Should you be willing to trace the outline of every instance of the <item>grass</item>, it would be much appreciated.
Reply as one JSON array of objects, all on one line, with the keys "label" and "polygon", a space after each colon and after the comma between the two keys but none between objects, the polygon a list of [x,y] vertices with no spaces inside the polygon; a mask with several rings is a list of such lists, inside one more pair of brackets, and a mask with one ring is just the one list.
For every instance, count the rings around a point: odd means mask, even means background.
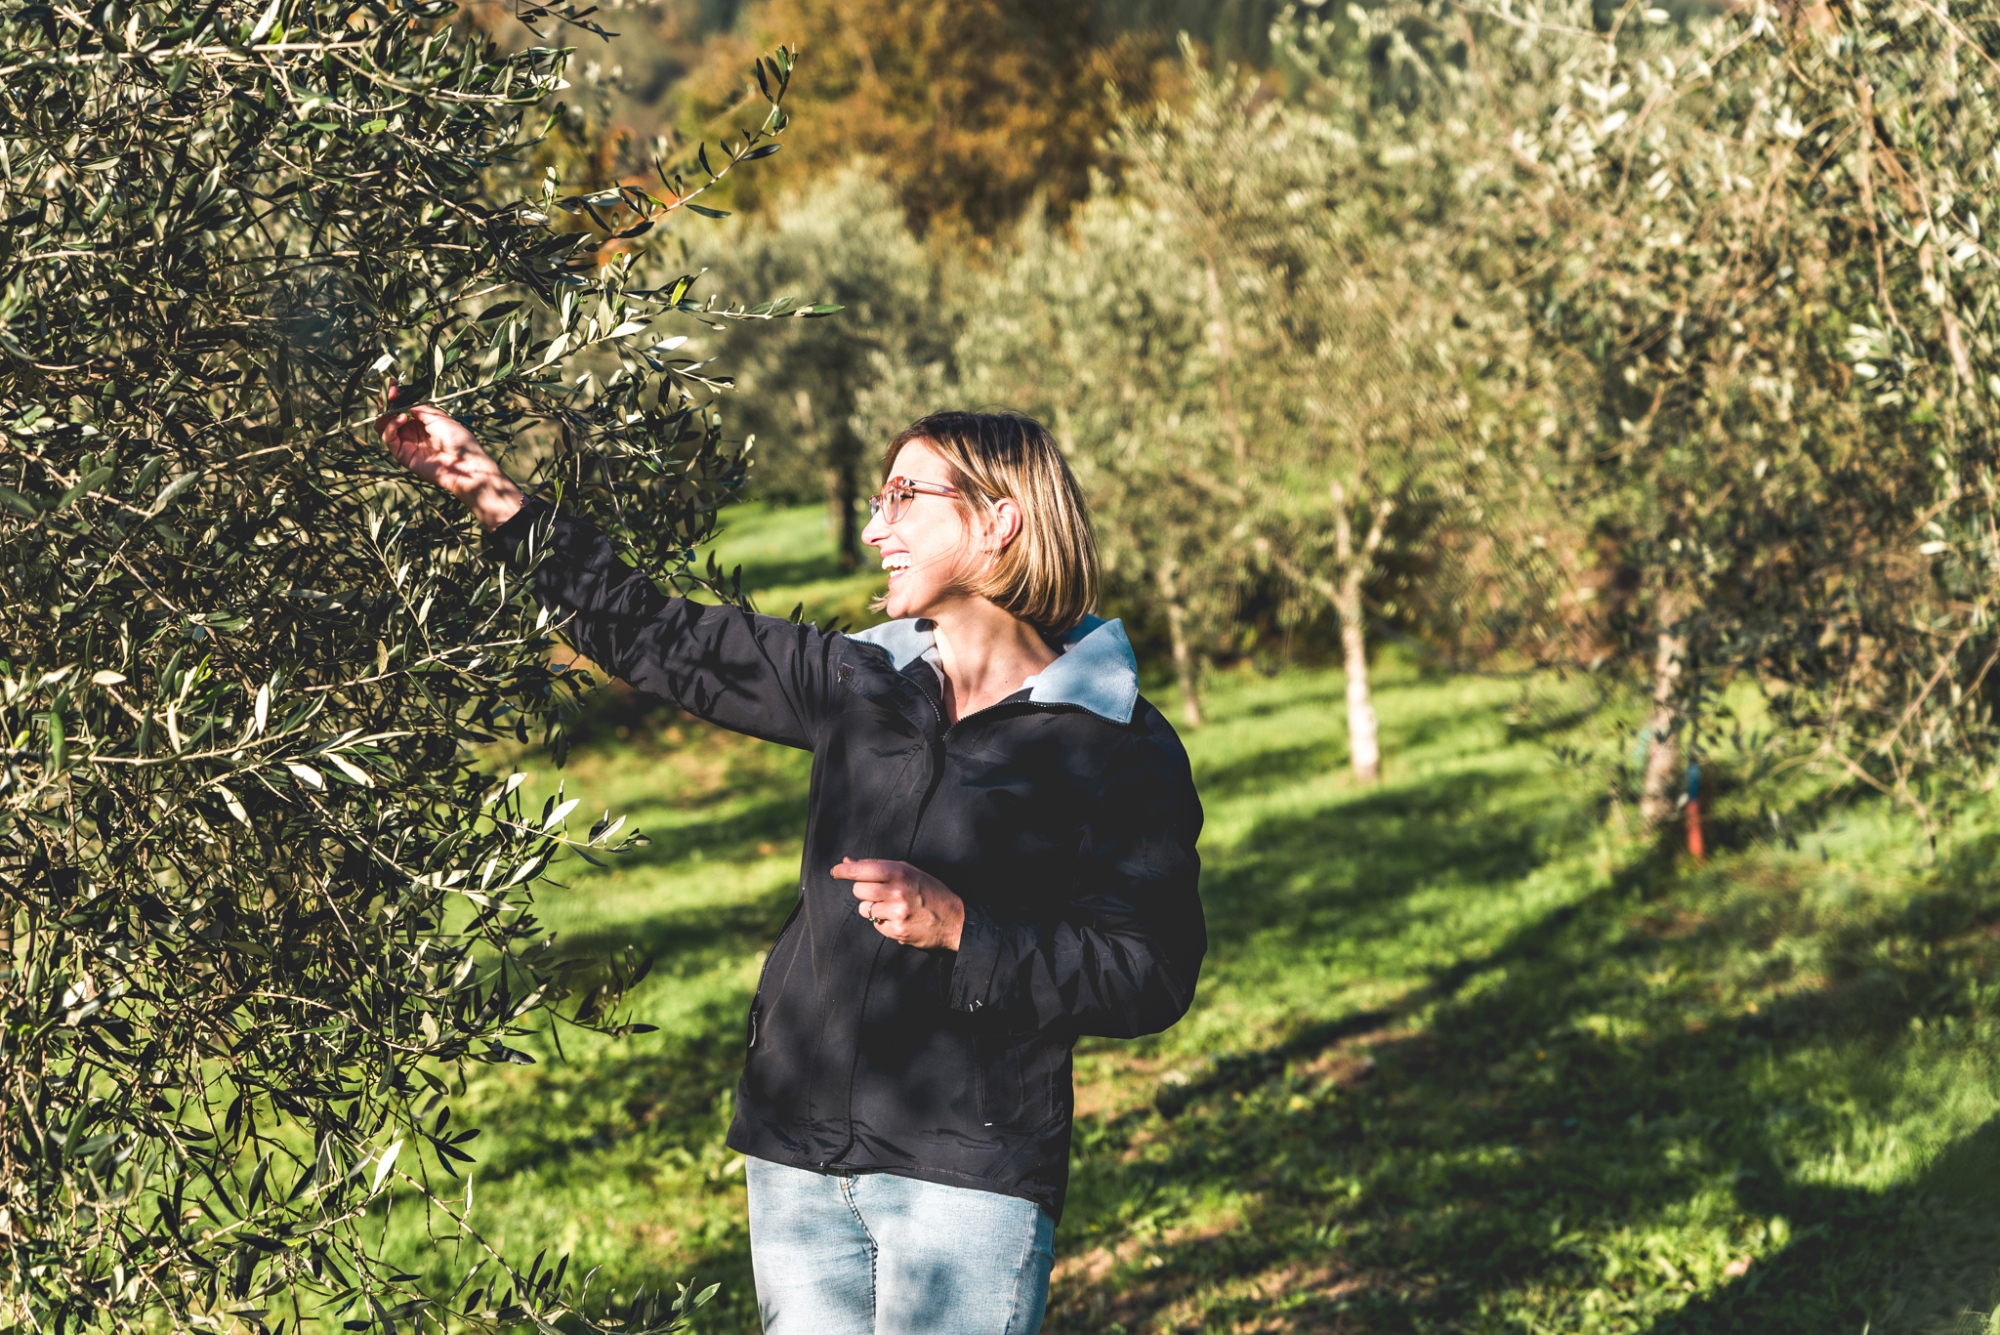
[{"label": "grass", "polygon": [[[1547,738],[1517,725],[1520,682],[1427,675],[1390,661],[1380,682],[1386,781],[1358,789],[1346,774],[1338,673],[1218,674],[1207,727],[1187,738],[1206,807],[1203,892],[1213,940],[1195,1011],[1165,1036],[1080,1047],[1073,1191],[1060,1234],[1048,1331],[1934,1332],[1987,1330],[2000,1260],[2000,1080],[1996,1078],[1994,841],[1975,817],[1928,861],[1913,830],[1874,807],[1847,808],[1784,849],[1716,821],[1720,850],[1699,867],[1621,836],[1593,781],[1559,764]],[[619,1287],[697,1277],[724,1285],[698,1330],[754,1331],[740,1160],[721,1144],[758,963],[794,895],[809,759],[682,720],[645,726],[576,755],[562,775],[529,758],[535,785],[627,813],[655,842],[603,872],[578,865],[541,899],[541,917],[574,952],[637,946],[659,960],[630,1010],[658,1031],[618,1041],[540,1037],[535,1067],[479,1068],[456,1120],[481,1126],[474,1221],[515,1256],[564,1248]],[[720,540],[774,609],[864,606],[870,582],[805,553],[823,541],[815,513],[757,512]],[[415,1269],[430,1264],[411,1218],[397,1218],[394,1243]]]},{"label": "grass", "polygon": [[745,587],[752,590],[758,610],[785,617],[797,608],[805,619],[821,625],[862,626],[881,620],[867,605],[881,589],[880,573],[865,568],[858,572],[842,572],[834,550],[831,528],[822,512],[812,507],[786,509],[753,502],[731,509],[724,534],[707,550],[714,550],[726,571],[740,564],[745,570]]}]

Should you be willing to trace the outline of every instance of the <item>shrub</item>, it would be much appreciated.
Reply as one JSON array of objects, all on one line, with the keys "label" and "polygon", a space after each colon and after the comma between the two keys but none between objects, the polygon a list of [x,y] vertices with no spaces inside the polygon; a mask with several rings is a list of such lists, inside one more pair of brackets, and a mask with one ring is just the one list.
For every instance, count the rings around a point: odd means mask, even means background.
[{"label": "shrub", "polygon": [[[564,744],[561,705],[579,683],[546,665],[550,627],[455,505],[400,478],[369,428],[384,375],[472,420],[515,466],[599,521],[648,566],[679,572],[741,474],[697,368],[652,345],[660,318],[696,308],[687,276],[646,287],[635,247],[735,163],[773,152],[790,53],[758,64],[769,105],[709,173],[710,150],[654,187],[565,199],[552,175],[518,195],[514,165],[563,82],[563,50],[502,51],[459,29],[449,2],[109,0],[84,10],[17,5],[0,17],[0,432],[0,737],[0,1221],[2,1321],[44,1328],[274,1327],[317,1310],[365,1327],[505,1323],[596,1305],[560,1264],[520,1270],[486,1251],[455,1205],[473,1131],[451,1121],[452,1090],[465,1062],[526,1062],[508,1040],[534,1011],[615,1032],[612,1004],[643,967],[625,960],[574,992],[531,915],[532,887],[560,852],[621,847],[619,820],[568,833],[574,798],[524,811],[514,780],[486,778],[472,748],[503,734]],[[361,1223],[392,1208],[421,1210],[461,1258],[459,1290],[428,1294],[372,1256]],[[686,1304],[653,1296],[625,1313],[633,1329],[668,1325]],[[590,24],[584,12],[528,7],[525,19]]]}]

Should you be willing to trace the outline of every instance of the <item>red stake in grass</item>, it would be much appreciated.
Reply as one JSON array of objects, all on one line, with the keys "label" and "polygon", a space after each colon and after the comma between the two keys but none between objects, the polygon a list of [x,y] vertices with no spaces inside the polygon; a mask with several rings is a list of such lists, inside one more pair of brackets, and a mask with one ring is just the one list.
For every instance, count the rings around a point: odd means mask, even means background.
[{"label": "red stake in grass", "polygon": [[1705,844],[1702,827],[1699,794],[1700,766],[1698,762],[1691,762],[1688,767],[1687,786],[1686,827],[1687,850],[1696,862],[1705,861]]}]

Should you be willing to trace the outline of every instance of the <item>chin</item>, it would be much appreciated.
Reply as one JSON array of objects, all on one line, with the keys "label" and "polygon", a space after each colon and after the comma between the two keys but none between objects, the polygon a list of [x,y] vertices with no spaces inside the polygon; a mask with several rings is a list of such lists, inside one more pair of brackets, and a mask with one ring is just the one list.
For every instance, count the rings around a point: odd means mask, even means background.
[{"label": "chin", "polygon": [[925,600],[913,596],[909,589],[892,585],[884,595],[882,612],[891,620],[901,620],[924,616],[922,608]]}]

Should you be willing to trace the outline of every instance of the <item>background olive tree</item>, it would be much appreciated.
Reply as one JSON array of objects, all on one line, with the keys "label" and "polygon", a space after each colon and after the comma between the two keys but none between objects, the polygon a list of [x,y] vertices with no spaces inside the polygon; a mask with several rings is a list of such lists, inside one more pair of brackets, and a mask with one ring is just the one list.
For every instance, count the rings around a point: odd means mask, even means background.
[{"label": "background olive tree", "polygon": [[1226,538],[1235,519],[1203,483],[1219,461],[1214,369],[1202,324],[1200,283],[1185,265],[1171,221],[1139,200],[1094,199],[1061,231],[1030,223],[1016,239],[1016,250],[961,297],[961,330],[954,352],[958,378],[948,391],[963,401],[1015,406],[1044,420],[1064,448],[1091,503],[1111,601],[1155,621],[1169,652],[1180,690],[1184,722],[1199,727],[1201,666],[1226,636],[1242,554]]},{"label": "background olive tree", "polygon": [[[1992,781],[1993,521],[1996,261],[1980,237],[1995,191],[1995,63],[1959,20],[1916,6],[1754,9],[1674,34],[1654,11],[1625,10],[1610,31],[1583,40],[1573,32],[1581,11],[1525,12],[1549,104],[1520,130],[1523,222],[1548,257],[1532,280],[1536,336],[1588,362],[1594,383],[1578,405],[1579,432],[1554,478],[1631,581],[1634,595],[1610,626],[1649,681],[1652,709],[1640,809],[1648,826],[1669,814],[1684,760],[1727,720],[1722,700],[1735,680],[1761,684],[1778,726],[1772,758],[1805,760],[1925,810],[1948,790]],[[1493,27],[1484,77],[1519,86],[1524,46]],[[1990,44],[1992,15],[1968,16]]]},{"label": "background olive tree", "polygon": [[931,261],[909,230],[888,186],[854,166],[790,199],[769,216],[702,237],[690,252],[726,289],[776,294],[844,311],[841,318],[775,330],[747,322],[729,326],[716,345],[744,395],[743,407],[732,414],[732,428],[755,436],[754,477],[758,494],[791,502],[823,497],[840,561],[849,570],[861,563],[861,499],[873,490],[875,457],[902,422],[877,437],[856,429],[857,398],[883,373],[877,367],[935,360],[949,343],[950,325],[939,313]]},{"label": "background olive tree", "polygon": [[1253,84],[1195,71],[1193,102],[1183,111],[1128,123],[1120,142],[1128,163],[1123,187],[1174,220],[1186,261],[1201,287],[1200,311],[1213,369],[1220,457],[1200,481],[1234,517],[1234,543],[1277,572],[1298,614],[1333,618],[1345,673],[1351,771],[1363,783],[1379,776],[1380,746],[1370,683],[1366,602],[1382,594],[1397,548],[1420,546],[1460,455],[1450,419],[1458,404],[1451,368],[1437,353],[1443,306],[1416,276],[1432,265],[1437,219],[1425,196],[1434,163],[1383,153],[1356,118],[1272,100]]},{"label": "background olive tree", "polygon": [[[523,809],[520,780],[485,775],[473,748],[503,735],[564,745],[563,702],[581,683],[546,663],[553,628],[454,502],[401,476],[370,426],[388,377],[465,417],[525,480],[602,523],[638,562],[678,577],[742,473],[697,368],[660,344],[666,318],[698,309],[690,277],[656,276],[641,247],[737,163],[774,152],[791,53],[762,60],[738,130],[646,183],[578,198],[518,170],[564,84],[565,50],[500,50],[457,26],[452,3],[162,2],[9,8],[0,21],[0,738],[0,1323],[43,1329],[273,1328],[321,1315],[354,1329],[594,1320],[612,1310],[565,1261],[521,1267],[489,1250],[467,1222],[471,1130],[451,1118],[466,1063],[528,1061],[509,1041],[532,1011],[615,1032],[614,1002],[644,966],[558,964],[532,914],[532,886],[567,849],[587,857],[631,837],[609,813],[573,834],[574,798]],[[421,1211],[461,1278],[454,1292],[430,1292],[378,1261],[369,1241],[390,1209]],[[686,1293],[613,1303],[623,1330],[677,1323]],[[590,23],[586,12],[530,8],[525,20]]]},{"label": "background olive tree", "polygon": [[1189,724],[1199,723],[1199,680],[1203,659],[1245,647],[1237,613],[1271,573],[1300,620],[1329,616],[1336,625],[1348,682],[1351,769],[1365,782],[1380,770],[1363,599],[1387,581],[1389,557],[1431,522],[1456,453],[1450,431],[1455,385],[1426,334],[1441,306],[1401,270],[1414,250],[1373,240],[1385,190],[1354,134],[1321,110],[1277,102],[1248,80],[1204,71],[1189,54],[1192,97],[1184,109],[1128,113],[1110,139],[1123,170],[1060,230],[1031,222],[1016,236],[1014,251],[963,295],[953,383],[960,396],[1018,404],[1046,417],[1072,455],[1104,536],[1113,592],[1164,624]]},{"label": "background olive tree", "polygon": [[[1988,17],[1953,20],[1927,7],[1755,9],[1678,23],[1663,9],[1562,3],[1508,7],[1423,3],[1364,10],[1296,5],[1273,31],[1308,92],[1380,168],[1355,182],[1380,205],[1357,233],[1386,258],[1374,272],[1453,276],[1453,320],[1433,326],[1443,362],[1458,365],[1466,413],[1457,448],[1500,457],[1452,485],[1468,507],[1446,531],[1464,534],[1485,499],[1540,494],[1522,534],[1562,551],[1548,562],[1571,586],[1545,598],[1526,580],[1513,585],[1518,610],[1542,620],[1541,643],[1614,664],[1648,701],[1639,809],[1649,829],[1671,815],[1687,761],[1734,724],[1728,702],[1736,684],[1761,687],[1772,711],[1764,758],[1810,761],[1927,809],[1919,775],[1983,783],[1989,764],[1991,562],[1970,536],[1990,526],[1991,262],[1979,235],[1994,172]],[[1397,162],[1425,164],[1420,176],[1386,170]]]}]

